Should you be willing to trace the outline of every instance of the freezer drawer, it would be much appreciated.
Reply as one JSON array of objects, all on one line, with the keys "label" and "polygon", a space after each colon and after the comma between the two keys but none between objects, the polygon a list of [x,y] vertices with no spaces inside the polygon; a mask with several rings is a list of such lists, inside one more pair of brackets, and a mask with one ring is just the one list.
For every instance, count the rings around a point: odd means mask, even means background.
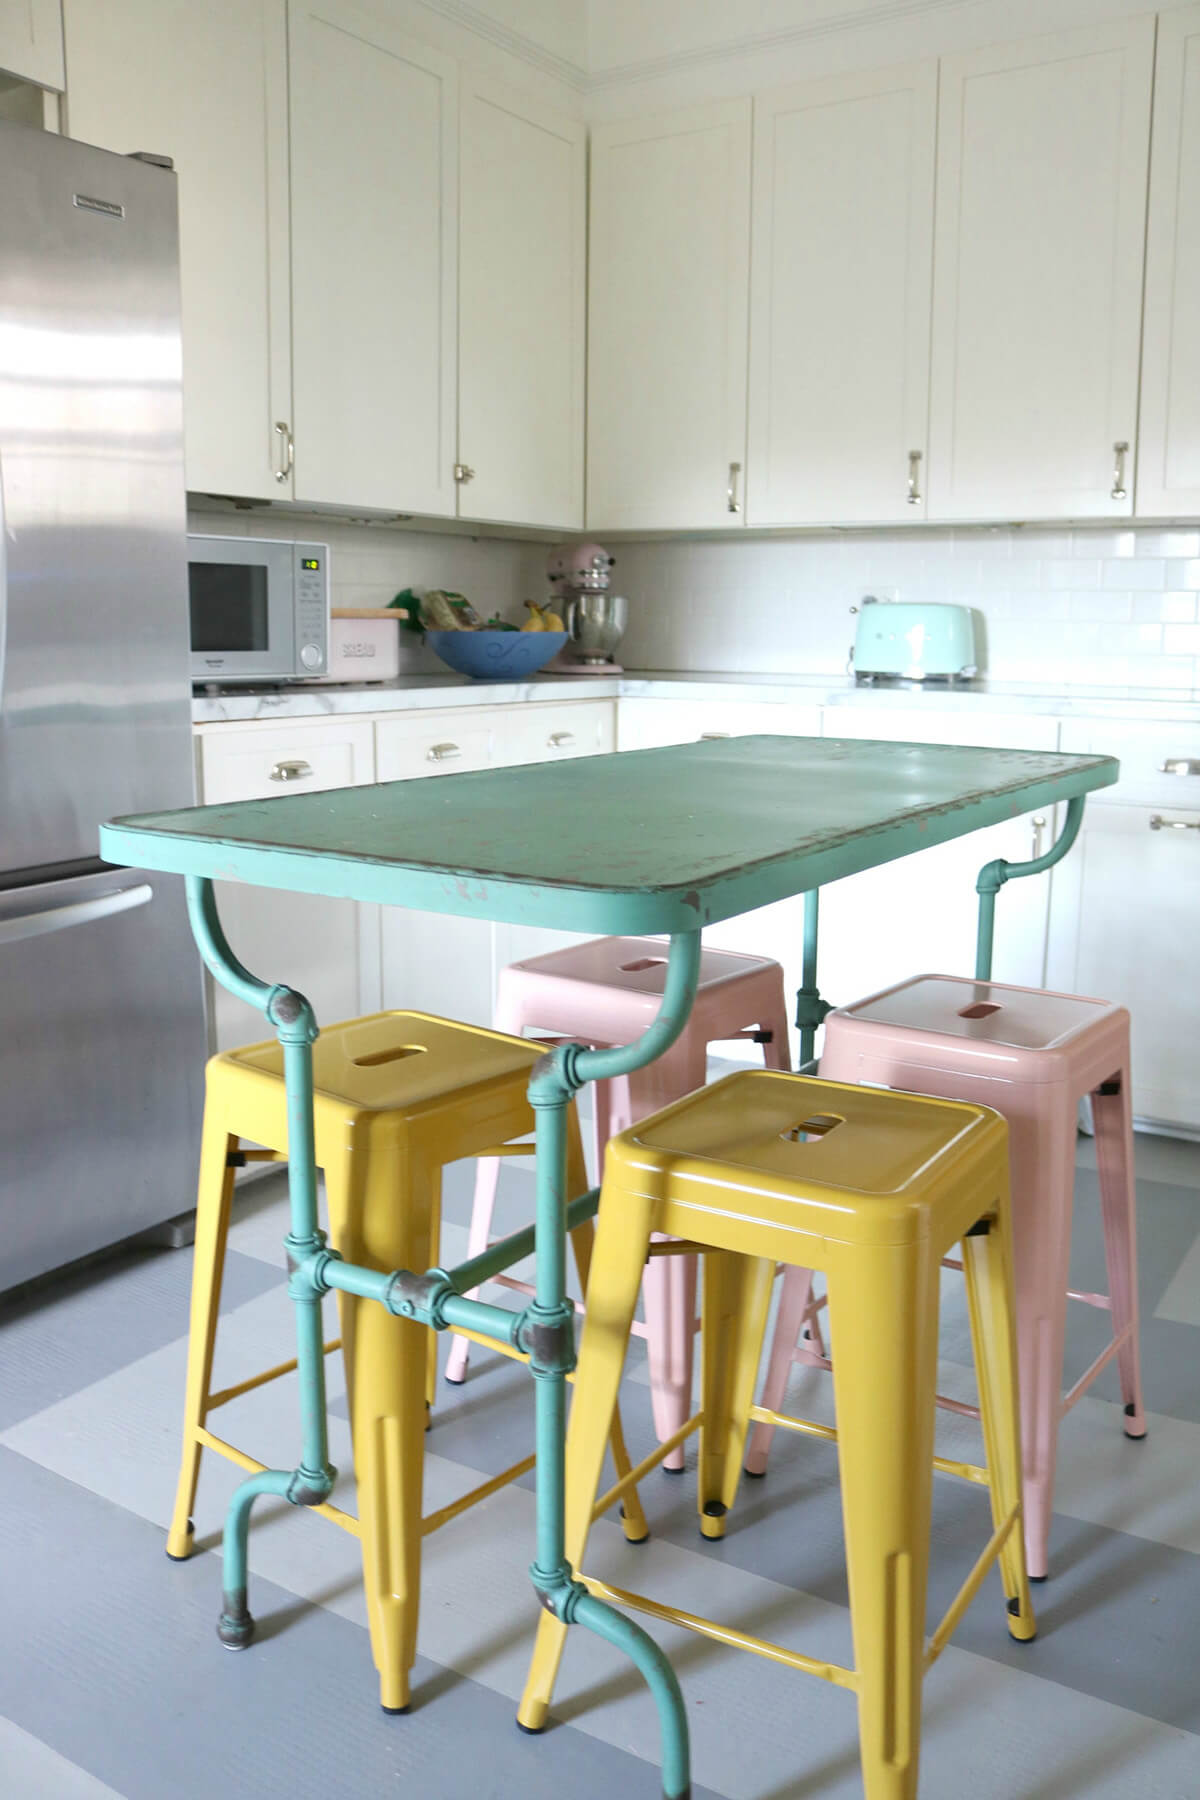
[{"label": "freezer drawer", "polygon": [[99,874],[0,892],[0,1291],[194,1207],[205,1050],[200,964],[188,928],[182,880],[116,868]]}]

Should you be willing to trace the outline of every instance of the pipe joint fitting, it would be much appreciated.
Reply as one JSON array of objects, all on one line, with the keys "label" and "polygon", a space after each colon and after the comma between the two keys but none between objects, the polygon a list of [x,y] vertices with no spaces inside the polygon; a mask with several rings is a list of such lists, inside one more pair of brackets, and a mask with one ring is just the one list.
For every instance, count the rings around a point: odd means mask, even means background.
[{"label": "pipe joint fitting", "polygon": [[324,1268],[335,1253],[327,1250],[325,1231],[318,1228],[310,1235],[299,1239],[290,1233],[284,1239],[288,1277],[288,1293],[293,1300],[307,1300],[319,1297],[329,1290],[322,1277]]},{"label": "pipe joint fitting", "polygon": [[817,987],[801,987],[797,991],[794,1024],[799,1030],[820,1028],[829,1012],[833,1010],[833,1005],[822,998]]},{"label": "pipe joint fitting", "polygon": [[321,1504],[327,1499],[333,1488],[336,1479],[337,1471],[332,1465],[326,1464],[322,1468],[312,1469],[302,1464],[294,1471],[286,1491],[286,1498],[293,1506],[313,1506]]},{"label": "pipe joint fitting", "polygon": [[517,1322],[514,1342],[530,1356],[530,1372],[536,1377],[548,1378],[561,1376],[572,1371],[577,1366],[573,1325],[574,1302],[567,1297],[558,1307],[546,1308],[534,1302],[522,1311]]},{"label": "pipe joint fitting", "polygon": [[995,895],[1009,879],[1010,865],[1006,860],[1001,858],[993,861],[984,866],[977,877],[976,890],[979,895]]},{"label": "pipe joint fitting", "polygon": [[282,984],[271,987],[264,1009],[267,1019],[275,1028],[281,1042],[310,1044],[316,1041],[319,1031],[312,1007],[304,995]]},{"label": "pipe joint fitting", "polygon": [[529,1570],[542,1609],[566,1624],[572,1623],[580,1600],[588,1593],[586,1587],[574,1577],[569,1565],[565,1562],[550,1570],[543,1569],[535,1562]]},{"label": "pipe joint fitting", "polygon": [[584,1080],[578,1071],[578,1059],[586,1046],[573,1043],[556,1045],[535,1063],[531,1072],[528,1087],[528,1097],[533,1108],[563,1106],[568,1104],[584,1085]]},{"label": "pipe joint fitting", "polygon": [[445,1324],[442,1308],[446,1300],[457,1292],[446,1270],[435,1268],[419,1275],[409,1271],[396,1271],[390,1278],[384,1301],[387,1310],[396,1316],[413,1320],[441,1330]]}]

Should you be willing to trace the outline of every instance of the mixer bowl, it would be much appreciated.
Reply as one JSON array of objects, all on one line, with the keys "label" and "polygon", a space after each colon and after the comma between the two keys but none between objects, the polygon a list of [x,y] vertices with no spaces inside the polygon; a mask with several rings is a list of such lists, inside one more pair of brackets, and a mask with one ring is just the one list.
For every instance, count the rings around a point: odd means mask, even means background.
[{"label": "mixer bowl", "polygon": [[614,652],[624,633],[627,621],[627,601],[624,596],[604,591],[576,594],[568,600],[565,620],[570,644],[576,660],[593,665],[612,662]]}]

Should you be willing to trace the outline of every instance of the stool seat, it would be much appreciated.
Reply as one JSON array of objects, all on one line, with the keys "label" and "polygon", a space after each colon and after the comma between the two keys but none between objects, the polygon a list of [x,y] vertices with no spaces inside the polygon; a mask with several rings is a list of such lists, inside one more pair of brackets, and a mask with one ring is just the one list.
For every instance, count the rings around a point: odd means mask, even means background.
[{"label": "stool seat", "polygon": [[[692,1094],[614,1137],[608,1150],[567,1445],[565,1550],[578,1580],[590,1593],[850,1689],[858,1698],[865,1800],[916,1800],[922,1681],[994,1562],[1000,1563],[1010,1636],[1025,1642],[1036,1634],[1023,1553],[1006,1125],[985,1107],[765,1071],[747,1071]],[[581,1568],[645,1260],[682,1249],[703,1252],[701,1409],[686,1427],[700,1430],[697,1503],[704,1537],[721,1538],[737,1496],[748,1424],[763,1419],[838,1443],[855,1667],[847,1669],[589,1576]],[[753,1390],[778,1262],[824,1270],[835,1346],[836,1428],[754,1407]],[[955,1243],[962,1243],[988,1464],[985,1471],[934,1457],[939,1264]],[[927,1642],[924,1628],[934,1468],[989,1487],[992,1531],[974,1567]],[[561,1619],[544,1612],[518,1719],[530,1731],[544,1727],[567,1630]]]},{"label": "stool seat", "polygon": [[[324,1172],[332,1247],[353,1262],[380,1272],[428,1269],[438,1258],[442,1169],[447,1163],[512,1146],[535,1128],[526,1089],[539,1049],[530,1042],[421,1013],[389,1012],[327,1025],[313,1044],[315,1162]],[[358,1489],[358,1519],[327,1501],[314,1509],[360,1539],[371,1642],[385,1711],[407,1710],[418,1620],[422,1538],[533,1466],[532,1454],[434,1515],[422,1516],[424,1438],[437,1335],[371,1301],[338,1292],[342,1336],[324,1347],[343,1350]],[[213,1394],[211,1376],[235,1166],[248,1158],[286,1161],[289,1133],[282,1046],[275,1039],[219,1054],[208,1063],[196,1229],[183,1452],[167,1554],[180,1561],[193,1550],[192,1518],[202,1451],[206,1448],[254,1470],[264,1466],[208,1429],[208,1417],[219,1405],[296,1368],[293,1360]],[[575,1107],[567,1114],[568,1198],[583,1194],[588,1186]],[[648,1531],[635,1488],[624,1496],[624,1527],[635,1542]],[[581,1283],[586,1285],[592,1233],[590,1222],[572,1234]],[[624,1473],[630,1468],[618,1420],[612,1438],[614,1464]],[[510,1346],[488,1339],[500,1354],[520,1355]],[[242,1141],[267,1148],[245,1152]]]},{"label": "stool seat", "polygon": [[[669,943],[653,937],[611,937],[581,942],[509,965],[499,975],[495,1028],[513,1034],[536,1031],[598,1047],[626,1044],[640,1036],[659,1013],[665,988]],[[697,998],[680,1037],[661,1058],[630,1076],[597,1083],[592,1091],[596,1169],[601,1172],[607,1140],[626,1126],[706,1083],[709,1044],[741,1037],[759,1042],[767,1068],[790,1068],[788,1024],[781,965],[768,959],[706,947],[702,948]],[[696,1278],[696,1259],[687,1256],[650,1264],[644,1282],[645,1323],[635,1328],[646,1339],[654,1421],[660,1442],[676,1434],[688,1417],[692,1398]],[[486,1249],[496,1194],[499,1164],[485,1159],[479,1164],[468,1251],[474,1256]],[[454,1384],[466,1379],[468,1342],[460,1337],[453,1342],[445,1377]],[[668,1456],[665,1467],[673,1473],[683,1468],[684,1454],[681,1444]]]}]

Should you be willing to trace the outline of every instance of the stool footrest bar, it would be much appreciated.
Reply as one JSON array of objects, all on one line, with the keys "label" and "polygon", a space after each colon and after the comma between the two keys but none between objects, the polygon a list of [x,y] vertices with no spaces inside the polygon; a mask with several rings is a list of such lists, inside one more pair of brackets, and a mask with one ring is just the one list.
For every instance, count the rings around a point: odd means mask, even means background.
[{"label": "stool footrest bar", "polygon": [[536,1456],[531,1454],[489,1480],[471,1490],[464,1496],[422,1519],[421,1528],[422,1537],[429,1535],[522,1476],[535,1466]]},{"label": "stool footrest bar", "polygon": [[[204,1428],[198,1428],[195,1434],[197,1442],[236,1465],[249,1475],[267,1474],[268,1467]],[[326,1501],[308,1506],[307,1510],[331,1521],[352,1536],[360,1536],[359,1522],[354,1516]]]},{"label": "stool footrest bar", "polygon": [[1020,1518],[1020,1509],[1015,1506],[993,1533],[942,1620],[932,1635],[926,1648],[924,1661],[926,1670],[930,1668],[945,1647],[993,1564],[998,1558],[1010,1534]]},{"label": "stool footrest bar", "polygon": [[673,1434],[661,1443],[627,1474],[606,1491],[594,1504],[592,1514],[593,1521],[602,1516],[617,1499],[631,1487],[636,1485],[700,1427],[704,1413],[698,1412]]},{"label": "stool footrest bar", "polygon": [[827,1681],[850,1691],[857,1691],[857,1678],[854,1671],[786,1648],[707,1618],[656,1601],[646,1596],[618,1588],[581,1573],[578,1578],[591,1594],[614,1604],[644,1613],[663,1622],[674,1624],[727,1646],[745,1650],[782,1665]]},{"label": "stool footrest bar", "polygon": [[[206,1411],[212,1411],[245,1394],[295,1371],[298,1366],[297,1358],[292,1358],[260,1374],[249,1378],[238,1384],[209,1395],[205,1404]],[[323,1346],[324,1355],[329,1355],[342,1347],[341,1337],[326,1341]]]},{"label": "stool footrest bar", "polygon": [[1093,1362],[1063,1398],[1061,1408],[1063,1416],[1073,1408],[1096,1378],[1132,1336],[1132,1326],[1128,1326],[1117,1335]]},{"label": "stool footrest bar", "polygon": [[[837,1428],[814,1421],[781,1414],[758,1404],[748,1409],[751,1422],[768,1424],[782,1429],[794,1431],[836,1443],[838,1439]],[[988,1473],[986,1468],[936,1456],[932,1460],[932,1466],[938,1472],[954,1476],[977,1485],[988,1486]]]}]

